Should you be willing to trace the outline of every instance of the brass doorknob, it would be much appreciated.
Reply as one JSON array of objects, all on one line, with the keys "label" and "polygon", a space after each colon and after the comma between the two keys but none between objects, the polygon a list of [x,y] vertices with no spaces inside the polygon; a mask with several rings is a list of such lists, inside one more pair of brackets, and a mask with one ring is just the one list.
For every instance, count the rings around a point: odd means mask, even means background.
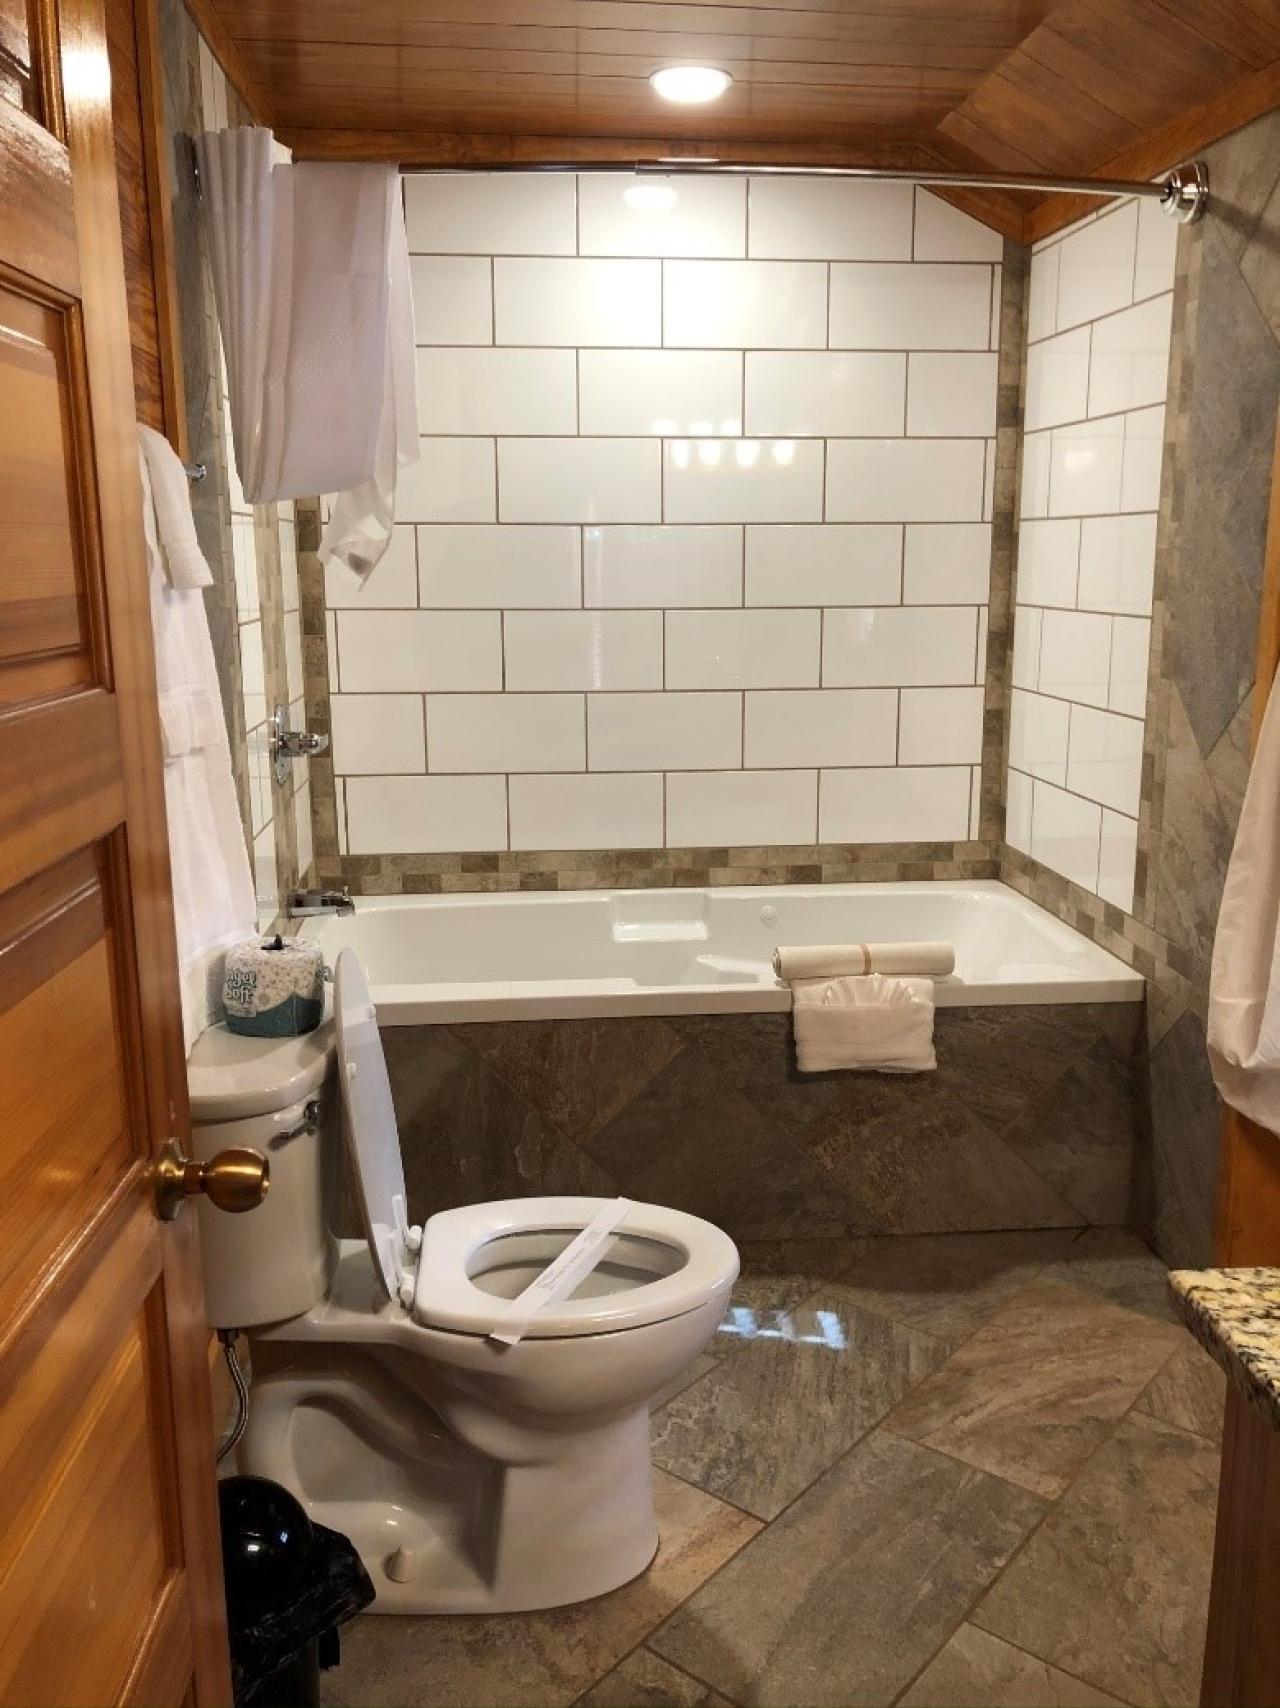
[{"label": "brass doorknob", "polygon": [[186,1198],[203,1193],[218,1208],[231,1213],[242,1213],[258,1206],[269,1191],[270,1171],[268,1159],[256,1150],[236,1147],[223,1150],[205,1163],[185,1157],[176,1140],[171,1139],[163,1149],[154,1170],[157,1207],[161,1219],[172,1220],[177,1216]]}]

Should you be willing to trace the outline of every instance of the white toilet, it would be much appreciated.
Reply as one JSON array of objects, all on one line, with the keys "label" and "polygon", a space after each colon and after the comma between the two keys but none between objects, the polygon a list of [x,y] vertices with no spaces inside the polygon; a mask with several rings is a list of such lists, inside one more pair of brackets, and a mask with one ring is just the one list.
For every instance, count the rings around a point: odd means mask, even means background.
[{"label": "white toilet", "polygon": [[[652,1506],[648,1403],[705,1346],[723,1317],[739,1260],[729,1236],[700,1218],[652,1205],[634,1204],[602,1261],[568,1300],[543,1308],[513,1347],[487,1338],[502,1307],[547,1266],[608,1201],[582,1197],[543,1197],[474,1205],[433,1214],[422,1229],[407,1226],[403,1167],[383,1050],[363,970],[349,950],[338,959],[333,1022],[303,1038],[262,1040],[211,1029],[196,1042],[189,1063],[195,1155],[203,1161],[231,1144],[258,1148],[271,1159],[271,1190],[256,1211],[235,1217],[200,1204],[208,1316],[213,1326],[249,1330],[254,1380],[239,1469],[278,1480],[301,1497],[313,1517],[353,1538],[378,1588],[374,1611],[430,1613],[521,1611],[572,1603],[618,1587],[645,1569],[658,1545]],[[368,1239],[338,1241],[330,1231],[341,1175],[340,1125],[345,1129]]]}]

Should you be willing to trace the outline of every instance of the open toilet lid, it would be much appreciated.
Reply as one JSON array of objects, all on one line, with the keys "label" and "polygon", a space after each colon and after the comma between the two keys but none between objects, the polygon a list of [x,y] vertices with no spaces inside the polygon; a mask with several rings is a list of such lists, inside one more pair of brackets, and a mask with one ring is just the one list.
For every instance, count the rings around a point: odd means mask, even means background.
[{"label": "open toilet lid", "polygon": [[403,1163],[386,1062],[376,1016],[363,968],[351,948],[344,948],[336,958],[334,987],[335,1024],[346,1141],[366,1233],[377,1272],[391,1300],[399,1299],[403,1257],[401,1228],[408,1211]]}]

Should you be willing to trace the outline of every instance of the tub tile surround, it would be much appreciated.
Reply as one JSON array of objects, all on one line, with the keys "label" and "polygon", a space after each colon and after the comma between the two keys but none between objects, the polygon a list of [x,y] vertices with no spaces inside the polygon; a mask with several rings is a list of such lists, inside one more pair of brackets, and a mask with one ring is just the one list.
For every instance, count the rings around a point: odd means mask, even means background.
[{"label": "tub tile surround", "polygon": [[1165,405],[1169,369],[1177,229],[1153,203],[1129,201],[1091,217],[1035,247],[1030,264],[1024,394],[1024,430],[1009,738],[1010,779],[1006,831],[1009,845],[1122,909],[1133,912]]},{"label": "tub tile surround", "polygon": [[1045,1230],[855,1240],[810,1238],[745,1243],[742,1275],[723,1328],[678,1392],[658,1399],[653,1416],[660,1548],[653,1568],[629,1587],[576,1608],[496,1619],[358,1620],[344,1631],[342,1666],[322,1678],[329,1707],[548,1705],[795,1708],[797,1703],[1017,1708],[1029,1702],[1083,1708],[1192,1703],[1198,1688],[1211,1557],[1224,1378],[1171,1314],[1163,1266],[1130,1234]]},{"label": "tub tile surround", "polygon": [[[818,845],[938,844],[951,862],[979,863],[996,835],[1000,733],[981,715],[997,624],[988,622],[1001,433],[1017,408],[1006,379],[1005,246],[986,229],[910,187],[585,177],[522,182],[516,214],[509,181],[478,175],[405,179],[406,211],[415,277],[424,459],[403,486],[394,551],[362,590],[332,573],[323,593],[338,842],[317,852],[363,889],[362,862],[408,860],[413,882],[464,875],[468,856],[663,852],[655,867],[749,867],[762,844],[813,867]],[[559,861],[561,882],[581,882],[581,863]]]}]

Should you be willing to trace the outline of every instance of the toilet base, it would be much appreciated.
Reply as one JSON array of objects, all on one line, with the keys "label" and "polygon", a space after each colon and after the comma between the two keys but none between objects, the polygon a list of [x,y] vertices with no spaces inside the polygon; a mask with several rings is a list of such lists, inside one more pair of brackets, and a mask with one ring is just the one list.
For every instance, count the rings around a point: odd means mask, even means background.
[{"label": "toilet base", "polygon": [[372,1613],[435,1614],[523,1612],[568,1605],[607,1593],[638,1576],[651,1562],[659,1544],[653,1510],[649,1418],[644,1406],[591,1430],[546,1433],[521,1463],[497,1463],[462,1443],[384,1371],[368,1365],[348,1372],[324,1372],[314,1367],[270,1374],[254,1384],[249,1423],[238,1453],[239,1470],[278,1481],[297,1495],[315,1520],[350,1537],[376,1586]]}]

